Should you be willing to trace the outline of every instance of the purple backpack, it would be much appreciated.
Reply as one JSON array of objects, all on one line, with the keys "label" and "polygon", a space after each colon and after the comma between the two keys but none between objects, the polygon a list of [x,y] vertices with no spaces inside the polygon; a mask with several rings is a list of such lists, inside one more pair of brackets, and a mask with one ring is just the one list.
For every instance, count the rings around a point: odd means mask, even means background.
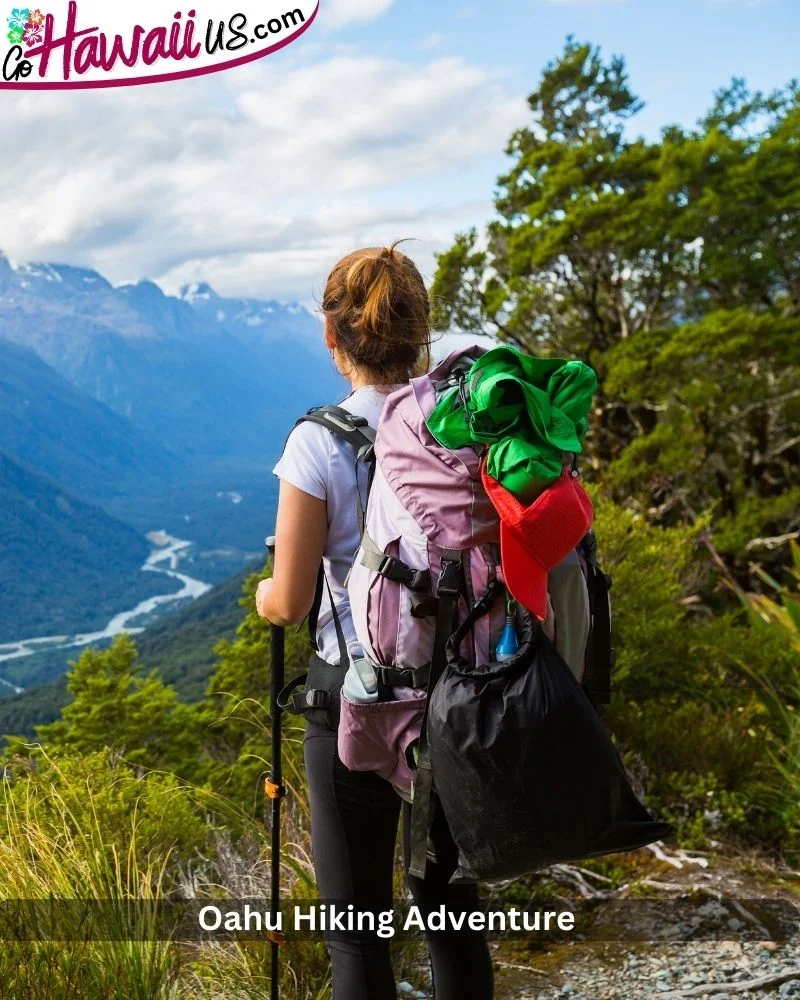
[{"label": "purple backpack", "polygon": [[[385,403],[374,446],[374,466],[361,543],[349,575],[348,588],[353,625],[365,655],[377,668],[383,696],[375,703],[356,703],[342,697],[338,737],[339,758],[352,770],[373,770],[390,780],[406,799],[413,792],[411,873],[423,876],[433,781],[426,735],[426,690],[432,692],[446,664],[448,639],[469,616],[472,626],[460,649],[472,666],[490,663],[505,622],[498,517],[481,481],[481,449],[470,446],[451,451],[438,443],[425,425],[441,394],[468,370],[485,349],[474,347],[453,353],[434,370],[392,393]],[[580,681],[582,677],[590,620],[590,602],[586,584],[586,565],[576,550],[550,574],[550,612],[544,628]],[[417,746],[416,768],[410,753]]]},{"label": "purple backpack", "polygon": [[[500,766],[482,741],[489,738],[482,721],[474,733],[441,721],[441,708],[450,708],[454,671],[479,685],[458,703],[482,714],[485,672],[494,671],[502,678],[524,668],[524,691],[534,699],[508,699],[535,723],[538,692],[551,670],[543,665],[550,655],[559,665],[561,698],[550,692],[544,704],[571,704],[575,718],[585,718],[586,708],[608,703],[613,655],[610,632],[609,578],[597,566],[592,532],[549,575],[548,621],[527,628],[542,634],[504,664],[496,663],[496,649],[506,621],[505,591],[500,560],[499,518],[483,487],[481,472],[482,448],[472,446],[451,450],[439,445],[425,423],[443,393],[460,382],[485,349],[475,346],[453,353],[434,370],[388,395],[376,433],[361,418],[337,406],[318,407],[299,419],[319,423],[352,447],[354,463],[368,466],[368,499],[359,496],[358,516],[363,536],[348,577],[350,608],[360,650],[347,644],[335,605],[333,611],[341,662],[331,664],[313,654],[308,672],[293,679],[280,694],[279,706],[338,732],[338,757],[353,771],[373,771],[390,781],[405,799],[412,801],[410,873],[424,877],[434,789],[429,730],[438,742],[439,766],[444,758],[442,739],[478,738],[482,766]],[[621,770],[607,737],[598,740],[596,731],[587,754],[606,762],[603,798],[610,816],[626,798],[619,794]],[[370,698],[348,697],[345,676],[350,666],[372,676]],[[325,579],[321,566],[315,599],[308,620],[313,645]],[[561,740],[573,723],[566,722],[553,745],[553,773],[573,739]],[[500,747],[506,736],[521,754],[518,720],[497,730]],[[535,853],[527,849],[514,865],[533,863]],[[567,779],[568,786],[584,771],[580,760]],[[506,713],[489,706],[494,722],[502,722]],[[438,796],[464,788],[460,778]],[[540,747],[534,746],[534,774],[539,772]],[[472,870],[491,872],[494,866],[476,862]],[[594,810],[601,826],[608,826],[603,810]],[[519,623],[533,619],[520,607]],[[537,733],[546,732],[539,717]],[[591,854],[598,838],[585,848]]]},{"label": "purple backpack", "polygon": [[[423,676],[433,660],[440,591],[448,571],[454,576],[457,593],[454,622],[448,621],[445,642],[475,604],[501,578],[498,516],[483,488],[480,471],[481,452],[472,446],[450,451],[438,443],[425,425],[442,392],[486,350],[477,346],[453,353],[429,374],[417,378],[388,397],[380,420],[374,450],[375,463],[361,545],[349,575],[348,591],[355,630],[367,656],[376,664],[402,672],[401,679]],[[545,627],[580,680],[588,631],[588,599],[582,562],[576,551],[551,574],[551,610]],[[473,663],[489,663],[505,622],[504,602],[497,600],[488,614],[476,621],[469,642],[469,656]]]},{"label": "purple backpack", "polygon": [[[452,452],[436,442],[424,422],[437,403],[437,387],[444,387],[453,373],[469,366],[482,350],[455,353],[428,375],[417,378],[388,397],[379,424],[375,446],[375,465],[361,547],[357,554],[347,582],[355,631],[368,657],[381,666],[417,673],[430,665],[434,646],[439,592],[449,556],[458,555],[461,566],[456,584],[460,618],[465,616],[470,605],[486,592],[499,573],[499,521],[481,483],[479,452],[469,446]],[[473,659],[486,662],[501,633],[505,614],[501,603],[477,624],[471,641]]]}]

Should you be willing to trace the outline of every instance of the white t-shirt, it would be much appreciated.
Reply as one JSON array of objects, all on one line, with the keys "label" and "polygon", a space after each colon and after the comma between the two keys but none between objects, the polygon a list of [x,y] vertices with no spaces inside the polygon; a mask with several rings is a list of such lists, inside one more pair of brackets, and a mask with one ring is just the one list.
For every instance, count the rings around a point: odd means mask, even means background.
[{"label": "white t-shirt", "polygon": [[[323,559],[325,573],[332,592],[347,643],[356,640],[344,581],[360,544],[358,520],[358,490],[366,506],[366,469],[360,463],[357,483],[354,450],[325,427],[306,421],[294,429],[290,435],[281,458],[273,470],[275,475],[306,493],[327,503],[328,533]],[[365,417],[372,428],[376,429],[387,395],[399,386],[365,386],[356,390],[339,405],[353,414]],[[329,663],[339,663],[340,655],[327,588],[324,588],[317,629],[318,654]]]}]

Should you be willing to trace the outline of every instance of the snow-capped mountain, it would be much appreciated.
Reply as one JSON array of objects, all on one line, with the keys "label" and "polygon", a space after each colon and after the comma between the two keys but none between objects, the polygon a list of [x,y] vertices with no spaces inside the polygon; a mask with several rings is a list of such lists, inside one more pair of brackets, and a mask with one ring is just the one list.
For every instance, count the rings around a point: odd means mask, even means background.
[{"label": "snow-capped mountain", "polygon": [[297,305],[220,298],[208,285],[191,286],[179,297],[168,296],[152,281],[114,287],[96,271],[46,263],[13,263],[0,254],[0,337],[30,348],[66,379],[178,453],[254,456],[264,454],[265,441],[279,439],[301,408],[341,397],[342,387],[322,346],[320,325],[310,312]]}]

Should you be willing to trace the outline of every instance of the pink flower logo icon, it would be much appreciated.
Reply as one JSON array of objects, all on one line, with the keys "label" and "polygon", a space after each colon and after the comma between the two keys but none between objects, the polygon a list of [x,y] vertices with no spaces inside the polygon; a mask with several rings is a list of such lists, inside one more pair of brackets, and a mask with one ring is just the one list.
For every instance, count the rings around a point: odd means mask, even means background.
[{"label": "pink flower logo icon", "polygon": [[24,41],[27,46],[32,46],[42,43],[43,37],[41,26],[33,23],[34,22],[30,22],[25,26],[24,37]]}]

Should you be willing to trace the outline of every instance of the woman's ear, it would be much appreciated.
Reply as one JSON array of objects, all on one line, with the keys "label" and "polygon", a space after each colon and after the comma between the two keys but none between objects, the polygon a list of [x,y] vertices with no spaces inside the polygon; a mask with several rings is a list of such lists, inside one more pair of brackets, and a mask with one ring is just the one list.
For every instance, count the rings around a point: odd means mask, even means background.
[{"label": "woman's ear", "polygon": [[326,317],[324,332],[324,340],[326,348],[330,351],[333,351],[337,346],[331,325],[328,319]]}]

